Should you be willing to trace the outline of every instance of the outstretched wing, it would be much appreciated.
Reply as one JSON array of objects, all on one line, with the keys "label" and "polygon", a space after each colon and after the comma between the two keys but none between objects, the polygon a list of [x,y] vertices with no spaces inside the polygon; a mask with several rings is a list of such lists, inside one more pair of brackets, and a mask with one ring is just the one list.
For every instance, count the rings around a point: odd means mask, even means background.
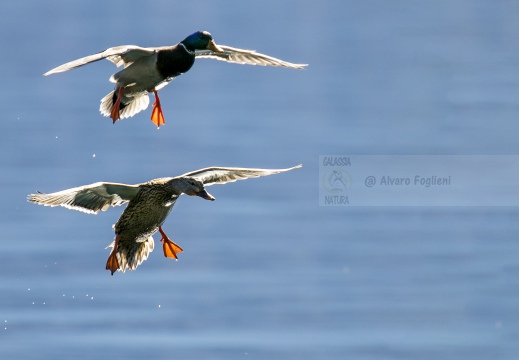
[{"label": "outstretched wing", "polygon": [[116,206],[121,205],[131,200],[139,192],[139,185],[130,185],[115,183],[98,182],[90,185],[83,186],[48,194],[40,193],[28,195],[28,201],[47,206],[62,206],[71,209],[81,211],[87,213],[97,214],[100,210],[103,211],[107,210],[109,206]]},{"label": "outstretched wing", "polygon": [[111,61],[118,67],[122,65],[127,66],[134,62],[141,57],[153,55],[157,48],[144,48],[133,45],[124,45],[107,49],[104,51],[91,55],[63,64],[45,73],[44,76],[67,71],[105,58]]},{"label": "outstretched wing", "polygon": [[219,52],[208,49],[200,50],[196,50],[195,57],[200,58],[210,58],[233,63],[253,65],[283,67],[297,69],[304,69],[308,64],[296,64],[288,62],[250,50],[239,49],[227,46],[219,46],[219,48],[224,51]]},{"label": "outstretched wing", "polygon": [[234,181],[271,175],[292,170],[300,167],[303,165],[298,165],[293,167],[284,169],[264,169],[242,168],[235,168],[213,167],[206,168],[184,174],[180,177],[192,177],[202,182],[206,187],[215,184],[223,184]]}]

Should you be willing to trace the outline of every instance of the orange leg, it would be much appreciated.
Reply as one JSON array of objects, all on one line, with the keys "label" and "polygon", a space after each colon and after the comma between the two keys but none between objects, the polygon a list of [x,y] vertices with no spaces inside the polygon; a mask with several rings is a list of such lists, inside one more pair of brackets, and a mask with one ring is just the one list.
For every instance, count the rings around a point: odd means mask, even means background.
[{"label": "orange leg", "polygon": [[122,88],[119,88],[116,101],[112,108],[111,113],[111,118],[113,121],[114,124],[120,117],[120,111],[119,111],[121,100],[122,95],[124,88],[125,87],[120,87]]},{"label": "orange leg", "polygon": [[174,258],[174,259],[178,259],[177,255],[175,254],[182,252],[183,250],[182,248],[170,240],[169,238],[162,229],[163,228],[159,227],[159,232],[161,233],[162,237],[160,241],[163,243],[163,249],[165,257]]},{"label": "orange leg", "polygon": [[114,273],[119,268],[119,264],[116,256],[118,249],[118,244],[120,239],[120,235],[116,235],[115,242],[112,252],[111,252],[106,264],[106,270],[110,270],[111,272],[112,277]]},{"label": "orange leg", "polygon": [[164,115],[163,114],[160,101],[157,90],[154,90],[155,100],[153,107],[151,118],[151,121],[158,127],[160,127],[160,125],[165,125]]}]

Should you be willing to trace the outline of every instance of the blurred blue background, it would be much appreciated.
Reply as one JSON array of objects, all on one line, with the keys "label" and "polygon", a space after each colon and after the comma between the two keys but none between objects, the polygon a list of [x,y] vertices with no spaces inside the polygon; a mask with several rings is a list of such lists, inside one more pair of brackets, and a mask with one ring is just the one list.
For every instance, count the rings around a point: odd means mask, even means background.
[{"label": "blurred blue background", "polygon": [[[0,160],[2,250],[0,254],[0,359],[116,359],[518,359],[519,320],[518,209],[501,207],[318,207],[318,158],[327,154],[425,154],[514,155],[519,153],[519,4],[514,1],[443,0],[431,2],[399,1],[148,1],[2,1],[0,5],[1,85]],[[210,188],[217,201],[181,197],[163,229],[185,249],[177,263],[163,257],[160,247],[134,272],[110,274],[104,269],[114,225],[123,209],[117,207],[95,216],[58,208],[46,208],[26,203],[26,195],[35,191],[52,192],[99,181],[137,183],[164,176],[173,176],[211,165],[276,168],[304,164],[303,168],[289,173]],[[197,30],[209,30],[218,44],[255,50],[292,62],[311,64],[306,71],[235,65],[204,59],[160,92],[167,125],[157,130],[149,120],[151,109],[115,124],[98,114],[99,100],[113,88],[108,79],[117,69],[106,60],[66,73],[45,77],[41,74],[62,63],[121,44],[152,46],[174,44]]]}]

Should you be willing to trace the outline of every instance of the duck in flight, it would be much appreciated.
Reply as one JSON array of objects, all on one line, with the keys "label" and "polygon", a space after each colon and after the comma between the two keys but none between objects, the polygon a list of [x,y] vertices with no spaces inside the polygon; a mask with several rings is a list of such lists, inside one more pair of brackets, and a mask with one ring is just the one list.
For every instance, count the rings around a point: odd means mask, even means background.
[{"label": "duck in flight", "polygon": [[188,71],[193,65],[196,58],[209,58],[241,64],[283,67],[297,69],[304,69],[307,64],[295,64],[253,51],[239,49],[227,46],[217,46],[210,33],[206,31],[197,31],[176,45],[159,47],[141,47],[133,45],[125,45],[110,48],[104,51],[75,60],[59,66],[45,73],[45,76],[70,70],[103,59],[108,59],[118,67],[124,65],[123,69],[111,76],[110,81],[116,84],[114,90],[108,94],[101,100],[100,111],[104,116],[110,116],[114,123],[119,119],[129,118],[148,107],[149,103],[148,93],[154,92],[155,98],[151,118],[152,122],[158,127],[165,123],[158,92],[162,88],[176,77]]},{"label": "duck in flight", "polygon": [[205,187],[215,184],[223,184],[245,179],[271,175],[302,167],[299,165],[291,168],[281,169],[262,169],[240,168],[210,167],[187,173],[177,177],[159,178],[144,183],[133,185],[118,183],[101,182],[48,194],[40,193],[28,195],[28,201],[47,206],[59,206],[93,214],[106,210],[111,206],[117,206],[128,202],[127,206],[114,226],[115,234],[115,239],[109,246],[112,250],[106,264],[106,269],[111,271],[112,276],[115,271],[134,270],[146,259],[154,247],[153,234],[159,231],[162,237],[163,251],[166,257],[177,259],[177,253],[183,252],[182,248],[169,239],[161,227],[181,194],[200,197],[207,200],[216,200],[213,196],[206,191]]}]

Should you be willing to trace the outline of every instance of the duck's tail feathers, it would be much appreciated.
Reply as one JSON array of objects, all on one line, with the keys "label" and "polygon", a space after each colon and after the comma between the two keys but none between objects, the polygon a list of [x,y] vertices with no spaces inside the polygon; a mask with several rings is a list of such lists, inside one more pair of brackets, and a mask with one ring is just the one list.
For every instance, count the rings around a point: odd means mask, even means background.
[{"label": "duck's tail feathers", "polygon": [[[149,104],[149,97],[146,91],[135,95],[131,97],[124,95],[120,106],[120,119],[130,118],[141,111],[146,109]],[[101,99],[100,110],[101,114],[106,117],[110,117],[112,109],[116,100],[114,98],[115,90],[114,90]]]},{"label": "duck's tail feathers", "polygon": [[[118,245],[118,250],[116,255],[119,265],[119,271],[125,272],[127,270],[134,270],[144,261],[148,258],[149,254],[153,251],[154,247],[154,241],[152,236],[150,236],[141,241],[120,241]],[[113,248],[115,241],[107,246],[107,248]]]}]

